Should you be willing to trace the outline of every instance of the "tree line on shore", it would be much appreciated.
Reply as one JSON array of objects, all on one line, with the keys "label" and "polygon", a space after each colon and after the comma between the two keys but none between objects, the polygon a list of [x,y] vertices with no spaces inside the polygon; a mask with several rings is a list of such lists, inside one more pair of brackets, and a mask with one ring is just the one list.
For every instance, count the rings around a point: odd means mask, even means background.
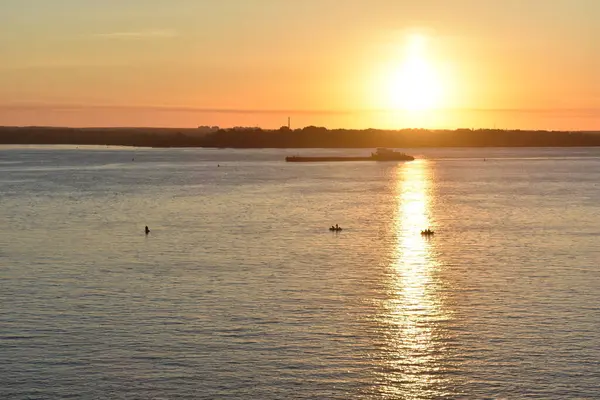
[{"label": "tree line on shore", "polygon": [[436,130],[418,129],[386,130],[370,129],[360,130],[338,129],[331,130],[321,127],[309,126],[301,129],[290,129],[286,126],[276,130],[241,127],[208,131],[197,129],[151,128],[58,128],[36,127],[0,127],[0,144],[53,144],[76,145],[107,145],[149,147],[206,147],[229,148],[367,148],[386,147],[399,148],[432,147],[553,147],[600,146],[600,132],[585,132],[479,129]]}]

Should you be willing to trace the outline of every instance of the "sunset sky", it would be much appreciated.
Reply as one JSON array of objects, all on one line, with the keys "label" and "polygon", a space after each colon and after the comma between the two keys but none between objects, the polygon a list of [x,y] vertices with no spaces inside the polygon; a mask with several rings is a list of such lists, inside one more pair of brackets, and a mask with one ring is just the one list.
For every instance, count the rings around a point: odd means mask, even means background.
[{"label": "sunset sky", "polygon": [[600,0],[582,0],[229,0],[0,0],[0,125],[141,126],[255,125],[277,129],[291,117],[293,126],[317,125],[332,128],[393,128],[416,127],[441,128],[496,128],[600,130]]}]

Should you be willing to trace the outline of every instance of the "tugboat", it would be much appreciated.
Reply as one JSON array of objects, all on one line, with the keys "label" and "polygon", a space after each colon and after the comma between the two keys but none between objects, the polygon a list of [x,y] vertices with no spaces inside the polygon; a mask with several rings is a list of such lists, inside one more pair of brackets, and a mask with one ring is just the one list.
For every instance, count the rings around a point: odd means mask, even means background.
[{"label": "tugboat", "polygon": [[394,150],[386,148],[377,148],[376,152],[371,153],[371,159],[375,161],[413,161],[414,157],[407,155],[404,153],[398,152]]},{"label": "tugboat", "polygon": [[314,157],[292,156],[285,157],[286,162],[331,162],[354,161],[413,161],[415,158],[404,153],[398,152],[391,149],[383,148],[377,148],[377,150],[366,157],[356,157],[348,156],[350,157],[336,156]]}]

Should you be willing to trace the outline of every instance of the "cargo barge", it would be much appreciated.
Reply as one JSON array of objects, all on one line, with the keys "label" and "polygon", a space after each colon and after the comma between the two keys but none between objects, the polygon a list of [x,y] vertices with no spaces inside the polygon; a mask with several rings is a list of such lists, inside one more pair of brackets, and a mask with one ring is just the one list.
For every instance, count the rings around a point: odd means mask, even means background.
[{"label": "cargo barge", "polygon": [[315,157],[293,156],[289,156],[285,158],[286,162],[327,162],[362,161],[413,161],[415,158],[407,154],[384,148],[379,148],[369,156],[321,156]]}]

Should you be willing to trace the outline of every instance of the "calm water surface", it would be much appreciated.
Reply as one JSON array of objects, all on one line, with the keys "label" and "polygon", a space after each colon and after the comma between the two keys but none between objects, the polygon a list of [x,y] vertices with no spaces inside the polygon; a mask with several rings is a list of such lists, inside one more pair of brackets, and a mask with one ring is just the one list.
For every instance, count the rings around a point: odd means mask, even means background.
[{"label": "calm water surface", "polygon": [[[283,157],[290,154],[363,154],[361,150],[289,150],[131,149],[96,147],[1,147],[0,156],[0,397],[4,399],[277,399],[600,398],[600,149],[450,149],[406,150],[419,158],[409,163],[347,163],[285,164]],[[437,232],[431,239],[421,237],[420,230],[429,227]],[[336,222],[345,229],[336,235],[326,229]]]}]

